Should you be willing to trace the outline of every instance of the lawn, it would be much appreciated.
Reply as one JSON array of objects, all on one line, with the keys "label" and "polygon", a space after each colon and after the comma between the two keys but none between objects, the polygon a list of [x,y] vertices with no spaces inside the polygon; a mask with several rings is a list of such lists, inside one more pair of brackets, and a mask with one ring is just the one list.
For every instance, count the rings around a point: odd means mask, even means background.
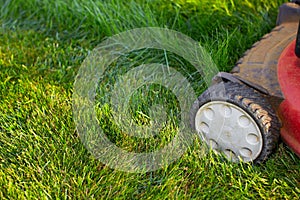
[{"label": "lawn", "polygon": [[[274,27],[279,6],[284,0],[265,1],[261,0],[230,1],[220,0],[213,1],[207,0],[126,0],[99,1],[59,0],[54,1],[38,0],[0,0],[0,149],[0,199],[179,199],[219,199],[299,199],[300,189],[300,159],[282,143],[269,160],[261,165],[231,163],[212,153],[203,154],[203,148],[197,139],[182,156],[171,164],[155,171],[140,173],[131,173],[115,170],[97,160],[83,145],[76,130],[72,110],[73,84],[82,62],[91,51],[106,38],[123,31],[141,27],[159,27],[172,29],[187,35],[200,43],[209,53],[220,71],[229,71],[248,48]],[[132,60],[137,64],[148,62],[170,63],[175,66],[187,66],[182,71],[188,75],[192,74],[191,83],[198,96],[205,86],[199,85],[201,78],[190,71],[189,64],[169,52],[169,61],[165,59],[164,51],[149,50],[149,52],[139,51],[126,55],[111,66],[106,78],[99,87],[98,117],[102,127],[113,142],[129,151],[141,152],[156,149],[166,144],[176,133],[176,123],[169,123],[159,140],[138,140],[123,135],[109,119],[111,108],[101,100],[101,92],[108,92],[105,86],[111,85],[128,66],[133,67]],[[176,108],[177,100],[166,90],[153,86],[152,90],[165,95],[164,100],[154,99],[160,103],[165,103]],[[133,109],[138,110],[147,105],[147,99],[138,100],[144,94],[141,90],[133,100]],[[147,123],[148,118],[137,114],[135,117],[139,123]],[[149,92],[149,97],[155,95]]]}]

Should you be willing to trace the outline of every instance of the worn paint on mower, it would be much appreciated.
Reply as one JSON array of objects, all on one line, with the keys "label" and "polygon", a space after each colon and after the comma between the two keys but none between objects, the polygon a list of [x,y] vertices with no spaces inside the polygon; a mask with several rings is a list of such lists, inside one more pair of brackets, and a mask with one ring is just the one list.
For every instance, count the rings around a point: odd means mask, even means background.
[{"label": "worn paint on mower", "polygon": [[[199,134],[204,141],[215,151],[223,153],[233,161],[239,161],[259,163],[264,162],[276,148],[280,135],[284,142],[300,157],[300,60],[296,55],[300,50],[300,35],[296,41],[297,33],[300,16],[300,10],[299,1],[294,1],[294,3],[285,3],[280,7],[277,22],[277,26],[268,34],[252,46],[237,63],[230,73],[221,72],[214,77],[213,83],[194,103],[191,110],[191,125]],[[295,53],[295,46],[297,42],[298,46]]]}]

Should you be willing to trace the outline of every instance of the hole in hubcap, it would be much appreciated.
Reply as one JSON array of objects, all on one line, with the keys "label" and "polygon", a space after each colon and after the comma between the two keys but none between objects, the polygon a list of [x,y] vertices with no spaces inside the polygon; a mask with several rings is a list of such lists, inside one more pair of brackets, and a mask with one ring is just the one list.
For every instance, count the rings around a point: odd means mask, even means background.
[{"label": "hole in hubcap", "polygon": [[239,118],[238,122],[241,127],[245,127],[244,128],[249,126],[250,125],[250,121],[247,116],[244,115],[240,117]]},{"label": "hole in hubcap", "polygon": [[209,132],[209,126],[204,122],[200,123],[200,126],[199,127],[201,132],[205,134],[208,134]]},{"label": "hole in hubcap", "polygon": [[212,120],[213,120],[214,116],[215,116],[215,112],[210,108],[208,108],[204,110],[204,114],[207,119]]},{"label": "hole in hubcap", "polygon": [[248,157],[248,158],[252,156],[252,151],[250,149],[246,148],[242,148],[240,151],[240,154],[244,157]]},{"label": "hole in hubcap", "polygon": [[256,144],[259,142],[259,137],[256,135],[252,133],[248,134],[246,139],[248,143],[255,145]]}]

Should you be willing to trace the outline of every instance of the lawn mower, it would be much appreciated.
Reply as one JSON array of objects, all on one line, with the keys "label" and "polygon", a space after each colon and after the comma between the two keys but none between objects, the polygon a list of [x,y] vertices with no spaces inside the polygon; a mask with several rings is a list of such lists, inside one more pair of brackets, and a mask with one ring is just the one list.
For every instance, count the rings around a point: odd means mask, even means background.
[{"label": "lawn mower", "polygon": [[218,73],[213,79],[211,86],[199,96],[192,106],[190,113],[190,121],[192,128],[196,130],[202,140],[212,149],[216,152],[223,154],[232,161],[237,161],[259,163],[264,162],[276,148],[280,138],[300,157],[300,45],[300,28],[299,24],[300,14],[300,1],[293,1],[280,6],[276,27],[251,47],[236,64],[230,73],[222,72]]}]

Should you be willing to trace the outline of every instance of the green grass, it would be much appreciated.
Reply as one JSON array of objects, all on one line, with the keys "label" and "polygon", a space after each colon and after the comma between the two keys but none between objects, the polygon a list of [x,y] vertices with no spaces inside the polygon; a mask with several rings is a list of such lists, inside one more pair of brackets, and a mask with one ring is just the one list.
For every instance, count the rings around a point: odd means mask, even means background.
[{"label": "green grass", "polygon": [[[198,41],[207,49],[220,70],[228,71],[242,54],[247,49],[264,34],[270,31],[275,24],[277,9],[283,1],[279,0],[273,1],[254,0],[244,1],[234,0],[230,1],[220,0],[213,1],[157,0],[98,1],[60,0],[55,1],[15,0],[0,0],[0,117],[0,199],[109,199],[113,198],[122,199],[200,199],[204,198],[213,199],[221,198],[246,199],[298,199],[300,192],[300,159],[281,143],[278,150],[267,162],[260,166],[253,166],[249,164],[234,164],[212,154],[203,155],[200,143],[196,142],[179,160],[160,170],[141,174],[120,172],[106,166],[92,156],[81,143],[73,121],[72,108],[72,89],[76,74],[83,60],[92,49],[105,38],[122,31],[138,27],[165,27],[179,31]],[[141,141],[137,146],[131,145],[134,140],[123,135],[115,129],[114,124],[102,124],[109,134],[110,139],[119,145],[133,151],[148,151],[164,143],[168,139],[161,139],[161,144],[154,141]],[[144,56],[144,60],[166,62],[157,51],[153,57]],[[109,108],[101,107],[99,111],[99,118],[103,116],[109,117]],[[174,134],[176,124],[167,126],[166,135]],[[147,102],[139,104],[133,100],[133,110],[144,106]],[[174,65],[185,62],[169,56]],[[147,119],[135,114],[139,122],[147,123]],[[132,59],[129,55],[119,62],[127,63]],[[171,95],[165,102],[176,104]],[[118,76],[112,73],[108,82]]]}]

